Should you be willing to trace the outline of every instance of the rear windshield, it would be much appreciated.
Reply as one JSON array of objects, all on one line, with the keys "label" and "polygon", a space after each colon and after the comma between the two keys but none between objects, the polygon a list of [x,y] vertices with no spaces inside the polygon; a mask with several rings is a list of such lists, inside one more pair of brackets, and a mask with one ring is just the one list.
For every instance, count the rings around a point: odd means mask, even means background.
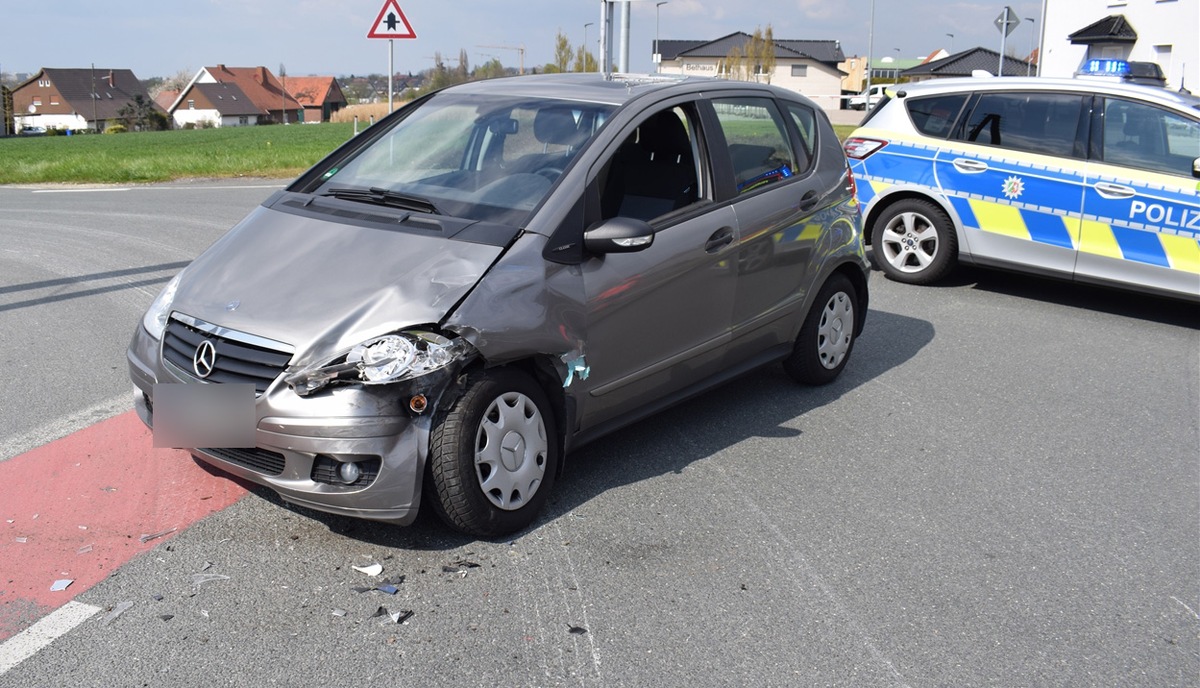
[{"label": "rear windshield", "polygon": [[604,123],[613,106],[548,99],[458,93],[439,93],[421,104],[371,144],[348,159],[336,160],[323,174],[323,183],[313,192],[347,194],[348,190],[381,190],[425,200],[443,214],[521,226],[549,192],[552,185]]},{"label": "rear windshield", "polygon": [[970,95],[965,93],[957,94],[953,93],[907,99],[906,104],[909,115],[916,129],[926,135],[938,138],[948,138],[958,116]]}]

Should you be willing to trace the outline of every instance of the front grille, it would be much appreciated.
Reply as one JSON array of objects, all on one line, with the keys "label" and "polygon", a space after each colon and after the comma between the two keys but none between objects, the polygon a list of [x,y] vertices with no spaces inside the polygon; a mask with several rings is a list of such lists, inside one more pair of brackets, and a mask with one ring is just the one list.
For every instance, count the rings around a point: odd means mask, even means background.
[{"label": "front grille", "polygon": [[237,448],[206,448],[199,451],[230,463],[270,476],[279,476],[283,471],[287,459],[281,454],[258,448],[241,449]]},{"label": "front grille", "polygon": [[212,383],[252,383],[260,396],[275,378],[285,369],[293,353],[287,345],[223,328],[186,316],[174,314],[168,323],[163,340],[163,358],[190,378],[197,379],[193,362],[198,346],[207,339],[214,344],[216,352],[214,370],[203,381]]}]

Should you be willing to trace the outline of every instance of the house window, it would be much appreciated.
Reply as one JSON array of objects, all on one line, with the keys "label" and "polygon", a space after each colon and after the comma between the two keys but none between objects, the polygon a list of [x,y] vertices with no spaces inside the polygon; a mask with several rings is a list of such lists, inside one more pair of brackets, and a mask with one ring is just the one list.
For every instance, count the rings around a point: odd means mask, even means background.
[{"label": "house window", "polygon": [[59,100],[56,94],[52,94],[50,97],[50,104],[53,105],[59,105]]},{"label": "house window", "polygon": [[799,64],[792,64],[791,67],[791,76],[796,77],[807,77],[807,65]]},{"label": "house window", "polygon": [[249,123],[249,117],[244,115],[239,117],[239,124],[242,125],[248,125]]},{"label": "house window", "polygon": [[41,106],[43,103],[42,104],[42,99],[39,97],[33,97],[32,102],[33,105],[37,106]]},{"label": "house window", "polygon": [[187,101],[188,105],[188,109],[190,110],[194,110],[195,108],[195,101],[190,99]]}]

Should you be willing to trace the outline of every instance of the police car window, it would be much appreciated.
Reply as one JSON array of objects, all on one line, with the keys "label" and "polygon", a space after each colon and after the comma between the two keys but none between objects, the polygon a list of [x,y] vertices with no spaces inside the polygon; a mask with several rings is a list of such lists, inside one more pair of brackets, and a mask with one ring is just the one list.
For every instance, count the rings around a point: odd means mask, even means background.
[{"label": "police car window", "polygon": [[1082,95],[1052,93],[985,93],[980,96],[963,133],[964,138],[969,141],[1011,149],[1061,157],[1083,157],[1082,145],[1077,145],[1077,135],[1083,99]]},{"label": "police car window", "polygon": [[1163,109],[1142,103],[1107,98],[1104,107],[1104,118],[1102,156],[1106,163],[1133,167],[1192,177],[1193,162],[1200,154],[1200,123]]},{"label": "police car window", "polygon": [[728,150],[733,166],[736,186],[739,194],[751,192],[793,176],[797,169],[782,117],[770,98],[746,98],[714,99],[713,105],[728,146]]},{"label": "police car window", "polygon": [[945,94],[933,96],[907,99],[906,104],[910,118],[917,130],[928,136],[940,138],[947,138],[963,106],[970,95],[962,92],[962,94]]}]

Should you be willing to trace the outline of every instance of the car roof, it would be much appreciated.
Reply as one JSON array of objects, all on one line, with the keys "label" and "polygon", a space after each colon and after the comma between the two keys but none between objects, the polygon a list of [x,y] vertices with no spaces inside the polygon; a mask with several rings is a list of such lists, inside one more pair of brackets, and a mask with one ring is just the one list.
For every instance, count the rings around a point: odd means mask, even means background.
[{"label": "car roof", "polygon": [[1135,84],[1104,78],[1003,77],[965,77],[940,79],[906,84],[894,84],[888,91],[898,96],[902,92],[906,96],[927,95],[963,91],[998,91],[1021,90],[1082,91],[1106,95],[1123,96],[1174,106],[1183,109],[1200,109],[1200,98],[1185,92],[1172,91],[1165,88]]},{"label": "car roof", "polygon": [[796,100],[805,99],[801,94],[776,87],[753,82],[735,81],[706,77],[649,74],[616,74],[606,75],[596,72],[525,75],[470,82],[448,88],[458,93],[549,98],[609,104],[619,106],[648,93],[691,93],[750,89]]}]

